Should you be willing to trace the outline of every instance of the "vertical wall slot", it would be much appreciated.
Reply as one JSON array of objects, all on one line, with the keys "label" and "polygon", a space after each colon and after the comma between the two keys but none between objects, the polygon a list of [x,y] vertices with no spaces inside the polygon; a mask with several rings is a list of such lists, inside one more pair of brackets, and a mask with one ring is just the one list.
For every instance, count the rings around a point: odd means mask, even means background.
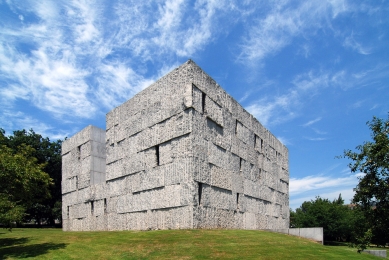
[{"label": "vertical wall slot", "polygon": [[241,173],[242,171],[242,166],[243,168],[242,163],[243,159],[241,157],[240,159],[240,166],[239,166]]},{"label": "vertical wall slot", "polygon": [[77,147],[77,158],[79,162],[81,158],[81,145]]},{"label": "vertical wall slot", "polygon": [[160,158],[159,149],[159,145],[157,145],[155,149],[156,151],[156,158],[157,166],[161,165],[160,164]]},{"label": "vertical wall slot", "polygon": [[91,215],[94,215],[94,201],[91,201]]},{"label": "vertical wall slot", "polygon": [[239,193],[237,193],[236,199],[237,209],[239,209]]},{"label": "vertical wall slot", "polygon": [[203,91],[202,94],[202,112],[205,113],[205,107],[206,99],[206,95]]},{"label": "vertical wall slot", "polygon": [[104,198],[104,213],[108,212],[107,211],[107,200],[108,199]]},{"label": "vertical wall slot", "polygon": [[203,184],[204,183],[198,182],[198,204],[201,205],[202,190]]},{"label": "vertical wall slot", "polygon": [[70,206],[67,206],[67,219],[69,219],[69,216]]},{"label": "vertical wall slot", "polygon": [[235,135],[239,134],[238,133],[238,120],[236,120],[235,129]]}]

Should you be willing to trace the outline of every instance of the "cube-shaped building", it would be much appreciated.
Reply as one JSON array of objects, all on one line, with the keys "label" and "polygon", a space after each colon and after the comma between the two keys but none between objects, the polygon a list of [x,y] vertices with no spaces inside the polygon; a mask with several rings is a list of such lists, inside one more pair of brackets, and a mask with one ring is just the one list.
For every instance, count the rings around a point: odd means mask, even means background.
[{"label": "cube-shaped building", "polygon": [[289,227],[289,177],[287,148],[278,140],[195,63],[189,60],[145,89],[123,104],[110,111],[106,117],[106,131],[90,125],[62,143],[62,158],[63,230],[134,230],[212,228],[245,229],[283,229]]}]

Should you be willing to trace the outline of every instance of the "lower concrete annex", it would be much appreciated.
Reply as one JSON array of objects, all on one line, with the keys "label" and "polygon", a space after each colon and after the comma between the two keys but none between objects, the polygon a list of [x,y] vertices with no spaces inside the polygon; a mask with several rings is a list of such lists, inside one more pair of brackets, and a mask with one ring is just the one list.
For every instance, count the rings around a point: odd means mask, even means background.
[{"label": "lower concrete annex", "polygon": [[62,203],[63,231],[85,230],[134,230],[212,228],[245,229],[284,229],[289,227],[289,177],[287,148],[278,140],[195,63],[189,60],[148,87],[123,104],[106,114],[106,130],[89,126],[62,143]]}]

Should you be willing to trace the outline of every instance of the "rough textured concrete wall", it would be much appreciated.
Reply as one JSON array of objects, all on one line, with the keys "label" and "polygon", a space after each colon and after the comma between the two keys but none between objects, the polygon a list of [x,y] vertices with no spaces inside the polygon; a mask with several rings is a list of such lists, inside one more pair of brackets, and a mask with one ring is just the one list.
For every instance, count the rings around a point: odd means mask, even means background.
[{"label": "rough textured concrete wall", "polygon": [[210,77],[203,73],[198,73],[206,80],[197,80],[194,76],[192,88],[194,115],[194,122],[192,131],[194,159],[194,180],[197,185],[197,198],[194,209],[194,228],[235,228],[252,229],[277,228],[288,228],[289,222],[289,206],[288,187],[289,183],[288,162],[288,151],[278,140],[232,98],[223,91]]},{"label": "rough textured concrete wall", "polygon": [[[78,172],[80,160],[84,160],[83,156],[78,156],[78,150],[92,151],[95,143],[102,144],[102,140],[85,140],[79,137],[85,135],[91,128],[86,128],[63,144],[63,161],[64,165],[63,182],[64,220],[67,219],[65,230],[104,230],[190,228],[233,228],[246,229],[287,228],[289,223],[288,172],[288,151],[280,142],[192,61],[188,61],[150,86],[107,114],[105,143],[106,157],[94,155],[87,159],[93,164],[85,164],[83,172],[95,172],[94,156],[105,160],[105,172],[95,179]],[[81,189],[86,194],[79,195]]]},{"label": "rough textured concrete wall", "polygon": [[[92,230],[97,229],[93,226],[90,218],[94,211],[96,216],[103,216],[104,212],[100,202],[97,202],[92,206],[94,200],[104,200],[105,194],[106,151],[105,140],[105,130],[92,126],[88,126],[71,138],[64,141],[62,145],[62,206],[63,230]],[[101,226],[106,225],[103,222]]]}]

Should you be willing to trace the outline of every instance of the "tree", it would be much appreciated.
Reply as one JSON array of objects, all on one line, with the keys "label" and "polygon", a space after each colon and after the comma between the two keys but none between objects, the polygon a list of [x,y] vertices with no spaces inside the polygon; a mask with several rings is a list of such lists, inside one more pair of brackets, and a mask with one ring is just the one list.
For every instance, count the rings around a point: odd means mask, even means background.
[{"label": "tree", "polygon": [[[45,164],[39,164],[36,158],[32,156],[35,150],[28,145],[22,144],[15,151],[3,144],[0,144],[0,222],[7,227],[11,228],[13,222],[21,222],[26,213],[25,212],[32,204],[41,202],[46,198],[50,196],[49,187],[51,184],[51,179],[48,174],[43,171]],[[0,131],[0,141],[4,141],[4,131]]]},{"label": "tree", "polygon": [[355,190],[353,201],[363,212],[373,233],[372,241],[379,245],[384,245],[389,242],[389,113],[386,121],[375,116],[372,121],[367,123],[371,131],[372,141],[367,141],[356,147],[356,152],[349,150],[344,150],[344,157],[353,160],[348,164],[352,172],[361,172],[365,175],[359,178],[359,182]]},{"label": "tree", "polygon": [[14,131],[12,136],[6,137],[4,130],[1,131],[2,139],[0,143],[9,147],[12,151],[16,152],[21,145],[25,144],[33,148],[31,156],[36,158],[38,164],[44,164],[43,171],[51,177],[53,184],[49,188],[50,196],[42,200],[34,202],[36,204],[30,204],[26,210],[26,220],[35,219],[39,226],[41,218],[49,221],[50,225],[54,225],[56,219],[61,219],[61,201],[62,197],[61,190],[61,170],[62,166],[61,151],[62,140],[52,141],[48,138],[44,138],[40,135],[36,133],[31,129],[30,131],[22,130]]},{"label": "tree", "polygon": [[324,199],[318,196],[315,200],[305,201],[300,207],[296,209],[296,212],[291,212],[290,218],[291,227],[303,228],[308,227],[323,227],[324,233],[324,239],[328,241],[334,240],[349,239],[352,227],[351,224],[351,209],[345,205],[341,195],[337,199],[331,202],[327,199]]}]

